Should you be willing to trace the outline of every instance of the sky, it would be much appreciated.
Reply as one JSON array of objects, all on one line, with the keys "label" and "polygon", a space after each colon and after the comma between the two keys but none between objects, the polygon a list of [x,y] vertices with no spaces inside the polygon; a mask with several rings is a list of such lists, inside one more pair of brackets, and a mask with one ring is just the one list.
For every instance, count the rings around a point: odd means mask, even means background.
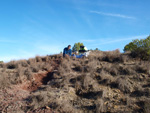
[{"label": "sky", "polygon": [[98,48],[103,51],[108,51],[118,49],[122,52],[125,45],[135,39],[145,38],[150,35],[150,10],[149,3],[150,5],[150,0],[0,0],[0,61],[9,62],[7,61],[22,59],[26,59],[37,56],[37,55],[42,56],[60,53],[67,46],[71,44],[73,46],[77,42],[82,42],[89,49],[93,49]]}]

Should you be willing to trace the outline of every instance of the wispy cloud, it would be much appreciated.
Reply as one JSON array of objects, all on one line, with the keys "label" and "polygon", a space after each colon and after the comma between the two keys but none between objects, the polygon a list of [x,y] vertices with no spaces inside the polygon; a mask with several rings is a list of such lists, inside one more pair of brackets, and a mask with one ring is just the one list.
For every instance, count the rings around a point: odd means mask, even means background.
[{"label": "wispy cloud", "polygon": [[95,42],[97,40],[87,39],[82,39],[84,40],[79,40],[79,42]]},{"label": "wispy cloud", "polygon": [[134,17],[121,14],[112,13],[108,13],[97,11],[88,11],[91,13],[99,14],[100,15],[109,16],[121,18],[130,19],[137,19]]},{"label": "wispy cloud", "polygon": [[80,40],[83,42],[84,44],[84,42],[89,44],[89,47],[100,46],[102,45],[113,44],[120,42],[128,41],[132,40],[131,41],[135,39],[142,39],[147,37],[149,35],[142,35],[140,36],[134,36],[128,37],[124,37],[117,39],[119,38],[110,38],[104,39],[104,38],[92,40]]}]

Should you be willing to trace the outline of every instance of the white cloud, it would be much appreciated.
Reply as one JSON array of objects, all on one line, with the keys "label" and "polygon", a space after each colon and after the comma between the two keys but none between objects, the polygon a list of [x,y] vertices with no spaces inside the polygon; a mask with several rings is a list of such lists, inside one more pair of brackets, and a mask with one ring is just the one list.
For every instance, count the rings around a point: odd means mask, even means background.
[{"label": "white cloud", "polygon": [[108,16],[116,17],[128,19],[137,19],[134,17],[125,15],[112,13],[108,13],[97,11],[90,11],[90,13],[93,13],[101,15]]}]

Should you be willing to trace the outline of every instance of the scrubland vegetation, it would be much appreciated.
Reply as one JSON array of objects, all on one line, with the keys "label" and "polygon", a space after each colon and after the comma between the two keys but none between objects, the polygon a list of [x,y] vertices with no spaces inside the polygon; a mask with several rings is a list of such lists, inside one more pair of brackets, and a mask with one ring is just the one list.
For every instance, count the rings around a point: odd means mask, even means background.
[{"label": "scrubland vegetation", "polygon": [[56,112],[65,113],[94,113],[113,112],[122,113],[126,112],[130,113],[134,112],[145,113],[150,113],[150,61],[141,59],[138,57],[133,57],[131,52],[124,53],[120,53],[119,50],[104,52],[96,50],[91,52],[90,56],[81,59],[69,58],[63,59],[61,54],[57,55],[42,57],[38,56],[35,58],[27,60],[16,61],[12,61],[8,63],[1,63],[0,66],[0,112],[15,112],[22,113],[26,112],[30,113],[34,112],[39,113],[52,113]]}]

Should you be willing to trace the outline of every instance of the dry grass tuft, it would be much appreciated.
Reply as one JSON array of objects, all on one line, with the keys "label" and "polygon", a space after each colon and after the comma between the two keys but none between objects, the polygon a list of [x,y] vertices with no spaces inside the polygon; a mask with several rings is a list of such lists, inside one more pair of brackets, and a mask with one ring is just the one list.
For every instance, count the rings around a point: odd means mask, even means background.
[{"label": "dry grass tuft", "polygon": [[119,89],[123,92],[126,93],[130,93],[134,90],[134,86],[130,80],[124,77],[120,77],[118,78],[117,78],[115,82],[116,82],[118,89]]},{"label": "dry grass tuft", "polygon": [[106,105],[105,107],[103,99],[98,99],[96,102],[96,113],[101,113],[106,112]]},{"label": "dry grass tuft", "polygon": [[107,85],[113,82],[114,80],[113,76],[110,75],[110,74],[103,70],[100,70],[102,71],[98,74],[96,74],[96,79],[98,80],[99,84],[102,84]]},{"label": "dry grass tuft", "polygon": [[16,61],[12,61],[6,64],[7,69],[14,69],[18,68],[18,63]]},{"label": "dry grass tuft", "polygon": [[10,83],[7,77],[8,77],[8,74],[4,72],[0,73],[0,89],[8,87],[10,84]]}]

